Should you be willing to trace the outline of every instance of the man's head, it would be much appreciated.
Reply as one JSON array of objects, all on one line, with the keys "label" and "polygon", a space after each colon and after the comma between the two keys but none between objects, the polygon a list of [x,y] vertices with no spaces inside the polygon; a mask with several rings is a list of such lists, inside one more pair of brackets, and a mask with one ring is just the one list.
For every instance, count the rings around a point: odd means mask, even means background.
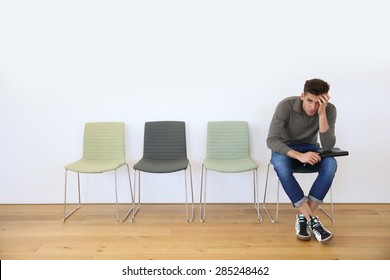
[{"label": "man's head", "polygon": [[329,84],[323,80],[317,79],[306,80],[304,87],[304,92],[301,94],[302,106],[303,109],[308,116],[314,116],[317,112],[319,108],[320,104],[319,101],[319,97],[323,95],[327,95],[329,90]]}]

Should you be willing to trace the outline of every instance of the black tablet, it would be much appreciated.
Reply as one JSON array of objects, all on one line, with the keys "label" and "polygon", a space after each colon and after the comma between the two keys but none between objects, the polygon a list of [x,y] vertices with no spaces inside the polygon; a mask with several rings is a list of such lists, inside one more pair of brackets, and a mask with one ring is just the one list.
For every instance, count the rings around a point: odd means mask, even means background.
[{"label": "black tablet", "polygon": [[344,150],[342,150],[339,148],[336,147],[328,151],[324,151],[321,149],[317,152],[319,152],[321,157],[328,157],[347,156],[349,155],[349,152]]}]

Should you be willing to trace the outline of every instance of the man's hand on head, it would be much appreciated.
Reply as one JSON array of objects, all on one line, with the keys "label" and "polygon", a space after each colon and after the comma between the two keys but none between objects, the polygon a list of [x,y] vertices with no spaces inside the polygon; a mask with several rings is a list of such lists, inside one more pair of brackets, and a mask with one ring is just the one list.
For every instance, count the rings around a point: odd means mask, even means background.
[{"label": "man's hand on head", "polygon": [[330,96],[327,94],[323,94],[318,96],[318,101],[319,105],[318,112],[319,115],[327,113],[326,112],[326,107],[328,103],[329,99],[330,101]]}]

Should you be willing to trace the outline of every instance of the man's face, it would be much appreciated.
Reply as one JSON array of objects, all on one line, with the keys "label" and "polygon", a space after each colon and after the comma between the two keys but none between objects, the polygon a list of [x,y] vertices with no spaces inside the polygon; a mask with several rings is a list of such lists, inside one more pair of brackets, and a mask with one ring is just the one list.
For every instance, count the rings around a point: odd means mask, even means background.
[{"label": "man's face", "polygon": [[301,95],[302,105],[303,109],[308,116],[314,116],[317,112],[320,105],[319,102],[319,97],[315,95],[308,92],[306,93],[302,93]]}]

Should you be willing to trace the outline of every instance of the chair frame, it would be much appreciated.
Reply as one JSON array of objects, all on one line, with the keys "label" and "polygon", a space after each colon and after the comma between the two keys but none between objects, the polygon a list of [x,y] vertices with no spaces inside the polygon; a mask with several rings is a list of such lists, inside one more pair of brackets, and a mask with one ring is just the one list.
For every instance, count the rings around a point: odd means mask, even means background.
[{"label": "chair frame", "polygon": [[[273,219],[270,213],[270,212],[267,208],[266,204],[266,200],[268,187],[268,183],[270,167],[273,163],[269,162],[267,168],[267,172],[265,185],[263,203],[263,208],[271,222],[275,224],[278,220],[279,212],[279,203],[280,185],[280,181],[278,178],[277,194],[275,216]],[[319,206],[320,210],[326,215],[327,215],[332,222],[333,223],[335,222],[334,215],[334,210],[332,194],[332,186],[329,191],[330,199],[330,213],[324,209],[320,204]],[[298,173],[304,174],[301,172],[296,172],[296,173],[300,174]],[[308,174],[313,173],[315,172],[311,172]]]},{"label": "chair frame", "polygon": [[[129,164],[125,163],[120,166],[117,169],[113,170],[115,175],[115,187],[116,209],[116,216],[117,222],[121,223],[125,220],[127,219],[127,218],[134,209],[134,197],[131,182]],[[132,206],[122,219],[119,218],[119,205],[118,201],[117,182],[117,170],[126,164],[126,168],[128,173],[128,177],[132,202]],[[81,208],[81,204],[80,183],[80,173],[82,172],[74,172],[77,173],[77,178],[78,184],[77,182],[78,190],[78,199],[77,206],[67,213],[67,179],[68,171],[66,168],[65,173],[65,184],[64,205],[64,216],[62,221],[63,223],[73,214],[78,210]],[[86,173],[81,173],[84,174],[88,174]],[[97,174],[95,173],[90,173],[93,174]]]},{"label": "chair frame", "polygon": [[[115,194],[116,214],[116,218],[117,222],[121,223],[125,220],[127,219],[127,218],[134,209],[134,197],[132,188],[131,184],[130,173],[129,164],[125,163],[121,165],[121,166],[114,170],[115,178]],[[132,206],[122,219],[119,218],[119,206],[118,197],[117,176],[117,170],[124,165],[126,165],[129,181],[130,190],[132,202]],[[74,172],[77,173],[77,179],[78,199],[77,206],[67,213],[66,210],[67,201],[66,203],[67,191],[67,183],[68,171],[69,170],[65,169],[65,185],[64,206],[64,217],[62,221],[63,223],[73,214],[78,210],[81,208],[81,204],[80,183],[80,173],[82,172]],[[86,173],[81,173],[84,174],[88,174]],[[91,173],[94,174],[96,173]]]},{"label": "chair frame", "polygon": [[[200,222],[202,222],[203,223],[206,219],[206,191],[207,175],[207,171],[208,171],[204,166],[204,164],[202,164],[201,180],[200,199]],[[253,175],[254,198],[254,202],[253,206],[257,212],[258,219],[260,222],[263,220],[262,216],[260,212],[260,208],[258,194],[259,194],[258,189],[258,168],[251,170],[247,171],[252,171]],[[227,172],[222,172],[216,171],[214,172],[225,173],[229,173]],[[237,172],[239,173],[248,172],[246,171],[242,171],[244,172]],[[204,193],[203,190],[203,184],[204,186]]]},{"label": "chair frame", "polygon": [[[181,170],[176,172],[184,171],[185,191],[185,195],[186,203],[185,201],[186,211],[186,221],[190,223],[191,222],[193,221],[194,217],[194,212],[195,208],[194,203],[194,194],[193,189],[192,170],[191,165],[189,162],[187,169]],[[136,207],[134,212],[133,210],[133,215],[130,222],[134,222],[135,218],[136,213],[137,214],[141,207],[140,190],[141,180],[141,170],[135,170],[134,181],[134,194],[137,198],[137,192],[136,194],[137,189],[136,187],[138,184],[138,196],[137,209]],[[190,181],[190,185],[191,203],[191,217],[189,214],[188,191],[188,182],[186,181]],[[142,171],[142,172],[146,173],[157,174],[167,174],[165,173],[156,173],[146,172]],[[137,178],[137,172],[138,174],[138,181],[136,180]],[[189,172],[186,171],[188,170]]]}]

